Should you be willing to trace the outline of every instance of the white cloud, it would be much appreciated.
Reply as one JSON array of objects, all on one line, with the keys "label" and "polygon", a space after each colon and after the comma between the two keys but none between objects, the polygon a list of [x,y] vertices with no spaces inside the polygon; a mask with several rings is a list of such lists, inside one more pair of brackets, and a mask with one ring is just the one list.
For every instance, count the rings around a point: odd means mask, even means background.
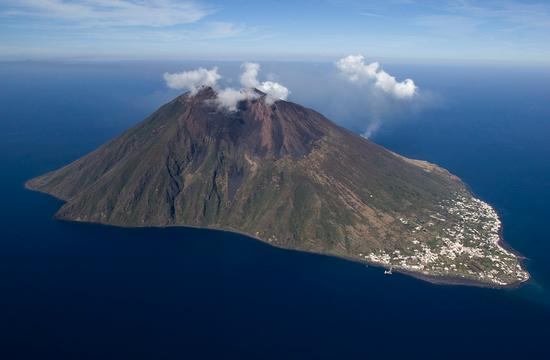
[{"label": "white cloud", "polygon": [[[289,94],[289,89],[279,83],[270,81],[265,81],[260,84],[257,88],[261,91],[269,95],[267,101],[271,101],[275,99],[286,100]],[[270,99],[270,97],[274,99]]]},{"label": "white cloud", "polygon": [[219,106],[226,109],[230,111],[237,111],[237,104],[241,101],[248,99],[252,99],[258,96],[248,89],[242,89],[238,90],[231,88],[225,88],[225,89],[218,91],[216,100]]},{"label": "white cloud", "polygon": [[372,120],[368,125],[366,129],[361,135],[363,137],[367,139],[370,139],[373,134],[378,131],[381,125],[381,121],[377,120]]},{"label": "white cloud", "polygon": [[241,65],[242,71],[240,78],[240,82],[243,88],[239,90],[231,88],[228,88],[218,91],[217,100],[219,106],[230,111],[236,111],[238,102],[248,99],[253,99],[258,97],[258,94],[252,90],[257,89],[267,94],[264,100],[269,104],[271,104],[278,100],[286,100],[290,92],[287,88],[278,82],[270,81],[259,82],[258,77],[260,66],[258,63],[246,62]]},{"label": "white cloud", "polygon": [[164,77],[166,84],[169,88],[181,90],[183,89],[190,90],[192,94],[196,93],[201,86],[207,86],[214,87],[221,77],[218,73],[218,68],[216,67],[209,70],[201,67],[195,70],[184,71],[179,73],[165,73]]},{"label": "white cloud", "polygon": [[362,83],[374,82],[375,86],[385,92],[393,95],[398,98],[404,99],[411,98],[416,94],[417,88],[412,79],[407,79],[403,81],[399,82],[392,75],[381,69],[380,65],[377,61],[366,65],[364,55],[350,55],[337,61],[336,65],[340,72],[346,76],[351,82]]},{"label": "white cloud", "polygon": [[212,13],[213,9],[202,6],[193,1],[154,0],[82,0],[78,2],[66,0],[8,0],[7,4],[11,6],[7,15],[16,16],[30,16],[38,18],[54,19],[74,23],[79,25],[96,26],[148,26],[157,27],[193,23]]},{"label": "white cloud", "polygon": [[269,81],[259,82],[257,78],[260,68],[260,64],[247,62],[242,64],[242,72],[240,78],[242,89],[236,89],[229,87],[223,89],[216,89],[217,84],[218,80],[222,78],[216,66],[209,70],[201,67],[197,69],[175,73],[165,73],[163,76],[167,86],[172,89],[185,90],[190,90],[192,95],[196,93],[201,87],[206,86],[215,88],[216,90],[216,99],[214,100],[219,107],[232,111],[236,111],[239,102],[248,99],[254,99],[259,97],[258,93],[253,90],[257,89],[268,95],[264,99],[269,105],[278,100],[286,100],[290,92],[286,87],[279,83],[274,81]]},{"label": "white cloud", "polygon": [[229,22],[208,22],[205,27],[205,29],[201,29],[199,34],[196,30],[193,34],[196,37],[200,37],[200,35],[207,39],[223,39],[237,36],[243,33],[248,28],[243,24],[237,24]]},{"label": "white cloud", "polygon": [[257,78],[260,68],[260,64],[254,63],[246,62],[241,65],[243,71],[240,78],[241,85],[246,88],[255,88],[259,86],[259,82]]},{"label": "white cloud", "polygon": [[265,81],[260,83],[257,78],[260,70],[260,65],[256,63],[247,62],[242,64],[243,72],[240,79],[242,87],[251,89],[255,88],[267,94],[268,96],[267,101],[286,100],[290,92],[288,88],[281,84],[277,82],[271,81]]}]

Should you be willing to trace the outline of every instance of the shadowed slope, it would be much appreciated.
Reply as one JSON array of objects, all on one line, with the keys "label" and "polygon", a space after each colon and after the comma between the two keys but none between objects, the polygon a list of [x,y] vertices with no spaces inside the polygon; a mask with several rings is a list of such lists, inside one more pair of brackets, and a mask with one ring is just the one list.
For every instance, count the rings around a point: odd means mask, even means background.
[{"label": "shadowed slope", "polygon": [[[334,124],[315,111],[285,101],[269,102],[262,93],[258,98],[240,102],[238,111],[229,112],[218,107],[215,102],[216,92],[206,87],[195,95],[185,94],[163,106],[140,124],[93,152],[62,168],[29,181],[26,187],[51,194],[67,202],[55,216],[62,219],[126,226],[158,226],[181,225],[217,228],[243,232],[278,246],[336,255],[421,273],[425,275],[472,280],[493,285],[504,285],[524,280],[516,256],[506,252],[506,270],[490,275],[496,263],[486,261],[486,255],[500,251],[486,224],[495,225],[491,213],[475,222],[465,220],[468,216],[452,209],[459,203],[478,213],[480,206],[459,179],[436,165],[404,158]],[[452,244],[445,244],[451,230],[469,234],[460,244],[469,248],[488,243],[482,255],[472,259],[466,251],[450,255],[433,264],[421,256],[437,251],[445,253]]]}]

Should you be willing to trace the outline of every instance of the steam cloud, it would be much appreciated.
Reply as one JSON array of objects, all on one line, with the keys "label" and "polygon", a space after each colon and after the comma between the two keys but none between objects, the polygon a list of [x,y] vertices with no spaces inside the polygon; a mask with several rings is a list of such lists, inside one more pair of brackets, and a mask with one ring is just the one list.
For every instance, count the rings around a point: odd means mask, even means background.
[{"label": "steam cloud", "polygon": [[240,79],[241,85],[246,88],[255,88],[259,86],[259,82],[257,79],[260,68],[260,65],[257,63],[244,62],[241,66],[243,70]]},{"label": "steam cloud", "polygon": [[381,125],[381,122],[378,120],[374,120],[368,125],[366,130],[361,134],[361,136],[367,139],[370,139],[373,134],[378,131]]},{"label": "steam cloud", "polygon": [[209,70],[201,67],[195,70],[185,71],[178,73],[165,73],[163,76],[169,88],[181,90],[183,89],[190,90],[192,94],[196,93],[200,87],[205,86],[215,87],[216,83],[222,76],[218,74],[218,68],[216,67]]},{"label": "steam cloud", "polygon": [[222,77],[218,72],[218,68],[215,67],[209,70],[203,68],[175,73],[164,73],[164,80],[169,88],[181,90],[183,89],[191,91],[192,95],[196,94],[201,87],[208,86],[215,88],[217,93],[216,102],[219,107],[232,111],[236,111],[238,102],[247,99],[254,99],[260,95],[253,90],[257,89],[267,94],[265,100],[269,105],[278,100],[286,100],[290,92],[288,88],[277,82],[271,81],[266,81],[262,82],[258,81],[258,76],[260,69],[260,64],[247,62],[242,64],[242,72],[240,78],[242,89],[236,89],[229,87],[221,89],[217,89],[217,83]]},{"label": "steam cloud", "polygon": [[257,63],[253,63],[247,62],[242,65],[243,71],[241,75],[241,85],[245,88],[251,89],[255,88],[269,95],[267,101],[283,100],[287,99],[290,92],[288,88],[279,83],[271,81],[265,81],[260,83],[257,78],[260,70],[260,65]]},{"label": "steam cloud", "polygon": [[265,101],[273,102],[279,99],[282,100],[286,100],[290,92],[287,88],[279,83],[270,81],[266,81],[261,83],[258,87],[259,90],[269,95]]},{"label": "steam cloud", "polygon": [[255,95],[250,91],[246,89],[242,89],[238,90],[231,88],[225,88],[225,89],[218,91],[216,100],[219,106],[226,109],[230,111],[237,111],[237,104],[241,101],[255,97]]},{"label": "steam cloud", "polygon": [[381,69],[379,62],[375,62],[368,64],[365,63],[365,57],[362,55],[350,55],[337,61],[336,65],[339,71],[346,76],[349,81],[356,83],[367,83],[373,81],[376,87],[387,93],[389,93],[398,98],[403,99],[410,99],[417,93],[417,87],[412,79],[407,79],[399,83],[393,76]]}]

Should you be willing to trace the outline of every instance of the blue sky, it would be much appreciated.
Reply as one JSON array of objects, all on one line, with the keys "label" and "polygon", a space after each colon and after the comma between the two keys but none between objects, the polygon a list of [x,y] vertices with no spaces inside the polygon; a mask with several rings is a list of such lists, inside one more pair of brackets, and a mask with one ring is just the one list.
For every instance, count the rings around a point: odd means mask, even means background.
[{"label": "blue sky", "polygon": [[370,58],[409,61],[450,61],[524,63],[550,63],[550,1],[490,0],[483,1],[463,0],[433,1],[429,0],[325,1],[249,1],[237,0],[229,1],[207,0],[193,1],[155,0],[0,0],[0,60],[21,59],[146,59],[167,60],[190,59],[229,60],[331,60],[350,53],[363,53]]}]

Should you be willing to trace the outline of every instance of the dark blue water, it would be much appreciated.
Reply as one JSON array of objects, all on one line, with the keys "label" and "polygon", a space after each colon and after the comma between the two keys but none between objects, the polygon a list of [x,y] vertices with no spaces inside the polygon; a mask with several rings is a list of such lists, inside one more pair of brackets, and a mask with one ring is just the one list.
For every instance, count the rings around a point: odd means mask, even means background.
[{"label": "dark blue water", "polygon": [[[390,114],[374,140],[406,155],[437,162],[463,178],[479,196],[493,204],[503,218],[505,239],[528,258],[526,265],[534,277],[531,283],[517,290],[495,290],[456,286],[438,286],[397,274],[388,278],[380,270],[333,258],[276,249],[240,235],[195,229],[126,229],[53,221],[52,216],[61,203],[47,196],[23,190],[23,181],[66,163],[91,150],[139,120],[175,94],[164,90],[159,75],[174,64],[123,64],[91,65],[26,63],[0,65],[0,202],[0,359],[97,359],[247,358],[462,358],[508,358],[549,356],[548,333],[550,325],[550,241],[547,229],[550,194],[550,71],[542,69],[521,70],[461,67],[395,66],[391,71],[413,77],[421,87],[437,93],[437,101],[422,109]],[[337,118],[344,125],[361,131],[360,109],[351,109],[349,118],[322,96],[308,98],[307,77],[317,67],[306,64],[272,64],[293,91],[293,98]],[[293,75],[303,68],[301,82]]]}]

